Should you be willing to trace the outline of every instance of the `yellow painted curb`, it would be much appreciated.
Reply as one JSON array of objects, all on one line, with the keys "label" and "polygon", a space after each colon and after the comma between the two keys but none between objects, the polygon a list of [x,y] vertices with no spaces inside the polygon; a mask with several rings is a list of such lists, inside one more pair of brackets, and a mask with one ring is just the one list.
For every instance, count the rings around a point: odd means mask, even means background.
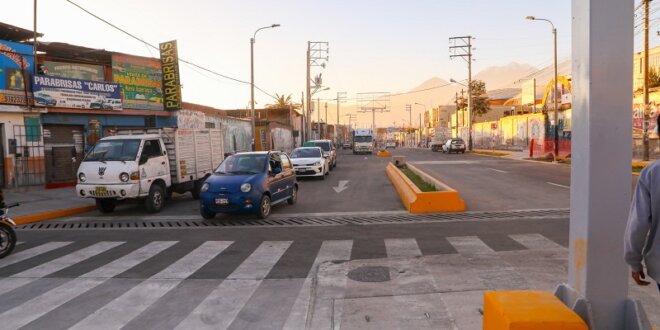
[{"label": "yellow painted curb", "polygon": [[377,156],[380,157],[391,157],[391,153],[389,151],[385,150],[381,150],[377,152]]},{"label": "yellow painted curb", "polygon": [[456,212],[465,211],[465,203],[460,197],[459,193],[450,187],[435,180],[443,186],[444,191],[427,192],[423,192],[404,174],[391,162],[386,169],[388,177],[393,184],[407,210],[411,213],[449,212]]},{"label": "yellow painted curb", "polygon": [[82,213],[91,211],[97,208],[94,206],[86,206],[82,207],[50,211],[29,215],[21,216],[12,218],[17,225],[48,220]]},{"label": "yellow painted curb", "polygon": [[484,293],[483,330],[502,330],[506,329],[527,330],[544,330],[548,329],[577,330],[587,330],[588,326],[577,314],[566,306],[555,296],[551,292],[543,291],[489,291]]}]

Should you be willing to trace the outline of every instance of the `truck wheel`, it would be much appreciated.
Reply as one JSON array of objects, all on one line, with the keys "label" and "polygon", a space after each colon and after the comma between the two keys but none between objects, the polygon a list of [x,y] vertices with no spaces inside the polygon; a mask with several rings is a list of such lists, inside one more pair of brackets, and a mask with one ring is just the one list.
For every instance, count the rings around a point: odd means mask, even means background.
[{"label": "truck wheel", "polygon": [[149,191],[149,195],[147,197],[145,201],[145,207],[149,213],[155,213],[159,212],[162,208],[164,204],[165,199],[165,195],[163,187],[157,183],[153,183]]},{"label": "truck wheel", "polygon": [[203,179],[201,180],[194,181],[193,188],[191,191],[192,197],[194,200],[198,200],[200,197],[201,189],[204,180]]},{"label": "truck wheel", "polygon": [[98,210],[102,213],[112,213],[114,210],[116,206],[116,200],[112,199],[96,199],[96,206]]},{"label": "truck wheel", "polygon": [[200,213],[203,218],[206,219],[210,219],[208,220],[215,218],[216,214],[216,213],[208,211],[203,207],[200,208]]},{"label": "truck wheel", "polygon": [[263,195],[260,202],[258,212],[258,217],[262,219],[266,219],[270,214],[272,206],[270,197],[267,195]]}]

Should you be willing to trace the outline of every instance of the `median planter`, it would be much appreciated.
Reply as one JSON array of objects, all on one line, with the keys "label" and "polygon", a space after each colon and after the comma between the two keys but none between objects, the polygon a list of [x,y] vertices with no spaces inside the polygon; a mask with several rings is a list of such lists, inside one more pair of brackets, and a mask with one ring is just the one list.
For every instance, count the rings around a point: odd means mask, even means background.
[{"label": "median planter", "polygon": [[391,162],[386,169],[387,176],[393,184],[407,210],[411,213],[455,212],[465,211],[465,203],[460,197],[460,193],[410,164],[406,165],[408,169],[414,173],[430,185],[434,187],[437,191],[422,192],[420,188],[414,183],[398,168]]}]

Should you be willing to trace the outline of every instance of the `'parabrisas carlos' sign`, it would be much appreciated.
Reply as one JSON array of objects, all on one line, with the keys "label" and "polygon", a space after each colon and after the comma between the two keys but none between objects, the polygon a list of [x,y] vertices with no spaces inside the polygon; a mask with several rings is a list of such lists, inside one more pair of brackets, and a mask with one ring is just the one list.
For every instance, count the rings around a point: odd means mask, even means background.
[{"label": "'parabrisas carlos' sign", "polygon": [[169,41],[159,44],[162,75],[162,79],[163,101],[165,110],[180,110],[182,101],[181,97],[180,78],[178,60],[177,41]]}]

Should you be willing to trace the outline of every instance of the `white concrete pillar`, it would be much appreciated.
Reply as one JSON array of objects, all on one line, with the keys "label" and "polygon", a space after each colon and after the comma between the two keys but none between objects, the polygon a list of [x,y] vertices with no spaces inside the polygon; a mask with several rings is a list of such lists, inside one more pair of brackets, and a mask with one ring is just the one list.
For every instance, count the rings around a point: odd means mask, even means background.
[{"label": "white concrete pillar", "polygon": [[633,34],[633,0],[572,0],[573,129],[572,144],[571,200],[570,233],[569,285],[588,301],[591,307],[595,329],[623,329],[625,300],[628,292],[628,269],[623,260],[623,240],[631,196],[632,92]]}]

